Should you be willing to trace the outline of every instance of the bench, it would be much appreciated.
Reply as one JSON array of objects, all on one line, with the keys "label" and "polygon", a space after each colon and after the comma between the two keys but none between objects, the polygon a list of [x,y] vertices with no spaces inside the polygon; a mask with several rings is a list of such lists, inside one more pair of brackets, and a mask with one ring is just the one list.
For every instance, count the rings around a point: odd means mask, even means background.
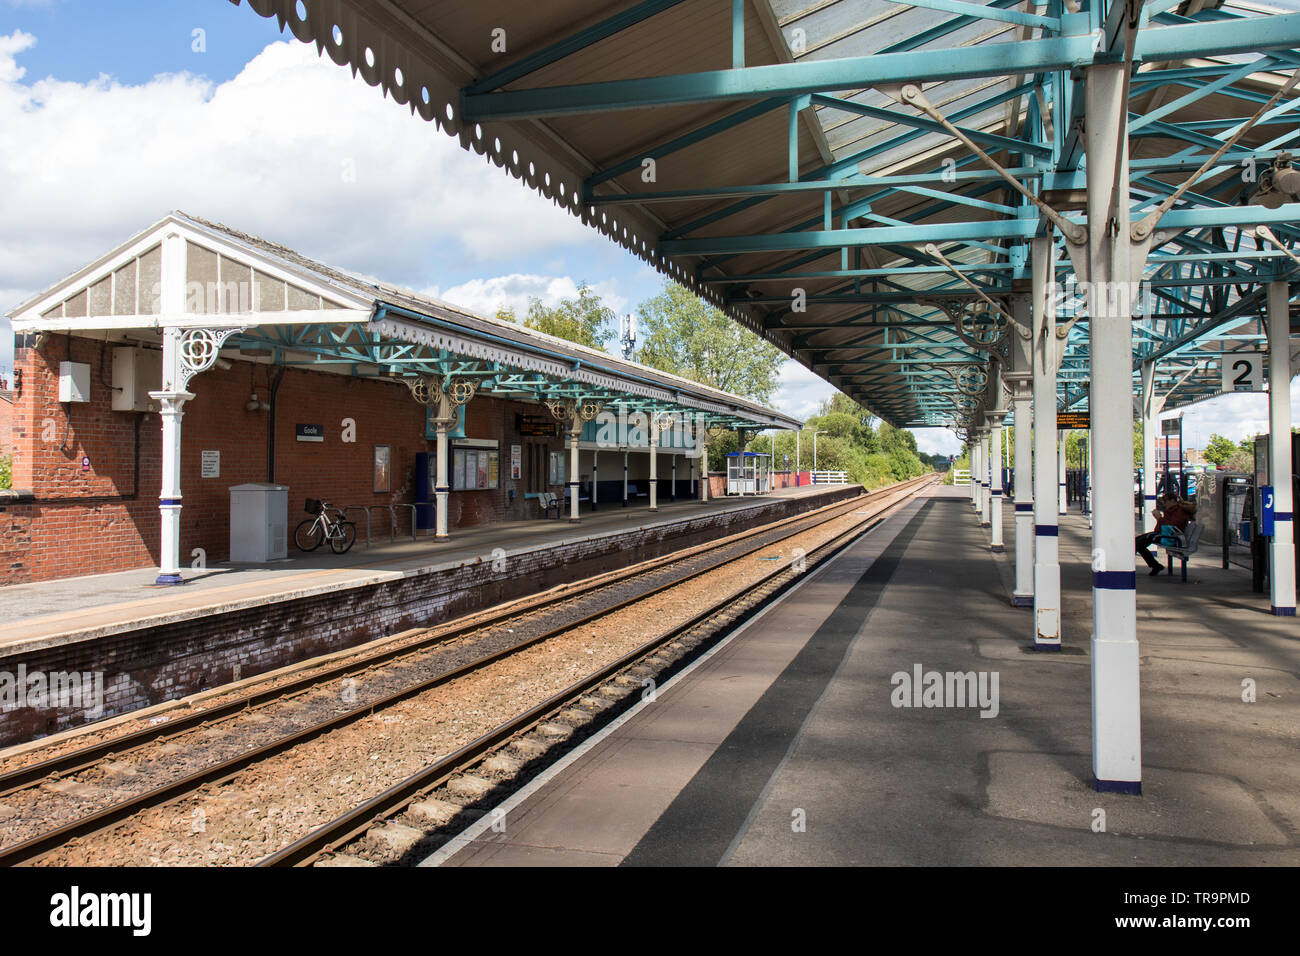
[{"label": "bench", "polygon": [[544,517],[550,517],[550,513],[553,508],[555,512],[555,518],[559,519],[562,502],[559,497],[554,493],[548,492],[543,492],[536,495],[539,505],[542,510]]},{"label": "bench", "polygon": [[627,499],[629,501],[638,497],[649,497],[649,491],[641,491],[639,485],[635,483],[629,483],[627,486]]},{"label": "bench", "polygon": [[1189,557],[1197,551],[1203,526],[1199,521],[1189,521],[1183,532],[1171,528],[1157,540],[1157,547],[1164,547],[1167,553],[1167,570],[1172,576],[1174,559],[1179,558],[1181,565],[1181,581],[1187,582],[1187,562]]}]

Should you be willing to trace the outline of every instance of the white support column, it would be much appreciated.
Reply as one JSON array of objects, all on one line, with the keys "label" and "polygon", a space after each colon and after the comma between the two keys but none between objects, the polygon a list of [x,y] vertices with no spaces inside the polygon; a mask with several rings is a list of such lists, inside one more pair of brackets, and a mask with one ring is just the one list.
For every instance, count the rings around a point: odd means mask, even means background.
[{"label": "white support column", "polygon": [[1161,404],[1154,394],[1155,362],[1144,362],[1141,369],[1141,385],[1142,391],[1140,404],[1143,428],[1142,505],[1139,526],[1147,530],[1155,530],[1155,520],[1152,514],[1156,500],[1156,438]]},{"label": "white support column", "polygon": [[580,522],[578,497],[579,493],[579,450],[578,445],[582,424],[575,412],[569,431],[569,479],[568,483],[570,503],[570,512],[569,523],[576,523]]},{"label": "white support column", "polygon": [[[1126,63],[1095,64],[1085,71],[1088,248],[1071,248],[1076,273],[1088,291],[1091,424],[1096,431],[1092,452],[1093,496],[1093,554],[1092,713],[1094,787],[1100,792],[1141,793],[1141,750],[1139,652],[1136,629],[1136,590],[1132,508],[1132,307],[1150,239],[1135,244],[1130,222]],[[1118,182],[1120,202],[1113,202]]]},{"label": "white support column", "polygon": [[982,481],[981,490],[980,518],[982,527],[989,527],[991,522],[991,479],[993,463],[989,429],[987,425],[981,427],[982,434],[981,443],[981,477]]},{"label": "white support column", "polygon": [[[217,361],[222,342],[237,329],[212,330],[197,328],[183,330],[169,326],[163,330],[162,380],[160,389],[148,394],[159,403],[162,430],[160,508],[160,545],[158,585],[177,585],[185,583],[180,568],[180,543],[182,498],[181,487],[181,426],[184,404],[196,396],[187,390],[190,378],[209,368]],[[185,264],[184,242],[175,235],[164,240],[163,269],[165,285],[169,275],[174,281],[169,284],[182,288]],[[174,290],[164,294],[164,303],[174,305]],[[178,251],[175,247],[177,240],[182,245]]]},{"label": "white support column", "polygon": [[[162,373],[159,391],[150,393],[150,397],[159,402],[162,434],[161,461],[162,478],[159,497],[160,527],[159,573],[155,583],[159,585],[176,585],[185,583],[180,571],[180,521],[182,505],[181,478],[181,427],[184,403],[195,396],[187,390],[188,380],[182,360],[182,331],[174,327],[164,328]],[[184,294],[187,269],[187,245],[179,233],[164,237],[161,251],[162,265],[160,289],[161,311],[165,314],[178,314],[184,311]]]},{"label": "white support column", "polygon": [[968,429],[967,436],[968,464],[969,473],[968,494],[971,506],[975,508],[976,500],[977,474],[976,468],[977,464],[977,457],[975,447],[975,440],[972,431]]},{"label": "white support column", "polygon": [[676,470],[677,454],[671,455],[671,468],[670,501],[676,502],[676,497],[675,493],[676,487]]},{"label": "white support column", "polygon": [[659,439],[659,431],[658,416],[652,412],[650,416],[649,451],[649,512],[657,512],[657,447]]},{"label": "white support column", "polygon": [[435,420],[436,434],[435,516],[435,540],[444,540],[448,538],[448,508],[450,487],[449,483],[448,454],[448,432],[451,422],[447,417],[440,417]]},{"label": "white support column", "polygon": [[1270,282],[1267,291],[1267,332],[1269,355],[1270,476],[1274,492],[1274,527],[1269,564],[1271,612],[1279,616],[1294,616],[1296,612],[1296,585],[1291,444],[1290,385],[1291,375],[1289,329],[1289,283],[1285,281]]},{"label": "white support column", "polygon": [[1057,488],[1058,504],[1058,515],[1068,515],[1068,502],[1067,479],[1068,475],[1067,448],[1068,430],[1057,432],[1058,464],[1058,484]]},{"label": "white support column", "polygon": [[[1014,368],[1012,406],[1014,421],[1014,471],[1016,582],[1010,604],[1019,607],[1033,607],[1034,555],[1032,416],[1031,409],[1032,387],[1032,344],[1013,329],[1012,358]],[[1027,329],[1034,325],[1030,295],[1018,294],[1011,299],[1013,317]]]},{"label": "white support column", "polygon": [[1085,432],[1086,450],[1086,466],[1083,470],[1081,484],[1081,506],[1087,510],[1089,526],[1090,530],[1093,525],[1093,504],[1095,500],[1093,472],[1093,461],[1094,453],[1092,437],[1094,431],[1090,428]]},{"label": "white support column", "polygon": [[700,497],[702,501],[708,502],[710,489],[708,466],[707,441],[707,437],[700,441],[700,459],[699,463],[700,475]]},{"label": "white support column", "polygon": [[[990,550],[995,553],[1004,552],[1002,519],[1003,501],[1002,472],[1002,422],[1004,414],[1000,409],[989,413],[991,425],[990,440],[993,453],[991,476],[990,505],[991,539]],[[1001,386],[1000,381],[994,384],[1000,399]]]},{"label": "white support column", "polygon": [[1033,516],[1035,539],[1035,558],[1033,580],[1033,602],[1035,621],[1035,649],[1056,652],[1061,647],[1059,541],[1056,455],[1056,382],[1059,352],[1053,303],[1054,268],[1051,241],[1046,238],[1034,238],[1031,243],[1033,338],[1032,382],[1034,467],[1033,472]]},{"label": "white support column", "polygon": [[982,483],[983,470],[981,458],[982,446],[982,440],[978,429],[974,429],[971,438],[971,487],[972,505],[978,517],[981,509]]},{"label": "white support column", "polygon": [[623,454],[623,507],[626,508],[628,503],[628,451],[625,447]]},{"label": "white support column", "polygon": [[[159,500],[161,538],[159,572],[155,582],[159,585],[183,584],[183,579],[180,570],[180,519],[182,507],[181,478],[181,424],[185,402],[195,397],[191,392],[170,390],[149,393],[159,402],[162,427],[162,479]],[[175,349],[180,333],[178,329],[170,328],[164,332],[164,352]],[[165,354],[164,363],[168,361]]]},{"label": "white support column", "polygon": [[599,509],[597,501],[598,495],[598,450],[593,448],[593,464],[591,494],[591,509],[593,512]]}]

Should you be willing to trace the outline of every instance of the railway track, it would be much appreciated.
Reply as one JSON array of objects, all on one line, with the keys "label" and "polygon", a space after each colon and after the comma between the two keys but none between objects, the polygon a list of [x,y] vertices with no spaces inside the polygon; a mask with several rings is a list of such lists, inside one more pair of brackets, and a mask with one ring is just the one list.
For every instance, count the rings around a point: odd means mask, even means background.
[{"label": "railway track", "polygon": [[[310,866],[329,854],[362,840],[367,832],[386,825],[415,802],[428,799],[439,788],[545,722],[556,720],[579,703],[583,696],[613,682],[682,637],[692,641],[675,660],[667,660],[674,670],[686,663],[687,651],[703,652],[703,638],[691,640],[692,632],[709,630],[714,644],[797,579],[791,570],[798,557],[772,569],[740,595],[728,595],[613,662],[561,691],[368,801],[335,818],[284,849],[259,861],[260,866]],[[874,503],[858,524],[801,558],[809,564],[820,564],[858,538],[866,527],[880,523],[889,512],[910,500],[918,488],[932,480],[927,477],[891,488],[889,497]],[[712,625],[747,597],[759,598],[730,616],[721,630]],[[637,673],[624,687],[643,685],[646,677]],[[668,668],[641,669],[663,678]],[[615,688],[618,699],[629,695]],[[616,715],[608,712],[605,723]]]},{"label": "railway track", "polygon": [[[170,740],[189,730],[210,725],[268,703],[281,701],[333,681],[343,680],[499,625],[513,632],[513,625],[540,612],[605,596],[604,608],[611,609],[626,596],[646,586],[637,582],[659,583],[669,578],[680,579],[779,539],[784,535],[852,510],[868,494],[737,533],[719,541],[698,545],[621,569],[555,588],[542,595],[516,600],[493,610],[469,615],[446,624],[419,630],[417,638],[346,657],[339,661],[266,688],[231,695],[215,704],[181,714],[167,714],[134,732],[99,740],[43,760],[0,773],[0,798],[49,778],[73,774],[111,756],[118,756],[154,742]],[[562,614],[551,619],[560,622]]]},{"label": "railway track", "polygon": [[[268,731],[252,746],[224,746],[221,758],[186,772],[162,773],[164,780],[0,848],[0,865],[32,864],[59,847],[109,831],[127,819],[234,778],[248,768],[522,652],[675,588],[691,579],[731,564],[866,506],[869,515],[855,525],[854,537],[873,516],[914,493],[929,476],[647,562],[459,622],[429,630],[413,643],[371,651],[279,685],[237,695],[210,708],[0,774],[0,793],[12,807],[14,797],[39,788],[43,802],[89,785],[77,779],[112,765],[120,778],[122,756],[146,757],[153,748],[171,756],[198,737],[218,738],[245,716],[297,705],[299,719],[293,729]],[[537,724],[556,708],[549,699],[421,772],[418,784],[407,780],[350,812],[369,818],[385,812],[384,803],[409,804],[408,796],[438,785],[438,780],[500,745],[500,740]],[[639,649],[583,678],[584,689],[632,666],[649,652]],[[316,859],[322,851],[296,842],[267,861],[294,862]],[[698,626],[719,611],[713,607],[659,638],[657,647]],[[340,698],[336,685],[361,678],[366,688],[365,700]],[[330,830],[320,846],[335,846],[342,838]],[[765,582],[788,569],[788,562],[764,575]],[[571,687],[557,696],[572,699]]]}]

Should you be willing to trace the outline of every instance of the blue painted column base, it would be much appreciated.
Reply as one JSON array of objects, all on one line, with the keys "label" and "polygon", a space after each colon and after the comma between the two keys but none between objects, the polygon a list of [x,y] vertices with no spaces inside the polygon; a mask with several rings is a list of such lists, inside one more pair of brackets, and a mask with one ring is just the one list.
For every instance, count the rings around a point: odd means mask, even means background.
[{"label": "blue painted column base", "polygon": [[1094,783],[1094,791],[1105,793],[1116,793],[1134,795],[1141,795],[1142,791],[1141,781],[1113,781],[1096,779]]},{"label": "blue painted column base", "polygon": [[[177,574],[160,574],[155,581],[155,586],[165,586],[182,585],[186,583],[181,575]],[[1294,608],[1291,612],[1294,613]]]},{"label": "blue painted column base", "polygon": [[990,548],[991,552],[996,553],[1004,553],[1006,548],[1002,545],[991,545]]},{"label": "blue painted column base", "polygon": [[1032,595],[1013,595],[1010,602],[1011,606],[1016,607],[1032,608],[1034,600]]},{"label": "blue painted column base", "polygon": [[1296,607],[1271,607],[1271,613],[1276,616],[1296,616]]},{"label": "blue painted column base", "polygon": [[1059,652],[1061,649],[1061,643],[1035,643],[1034,648],[1037,651],[1052,652]]}]

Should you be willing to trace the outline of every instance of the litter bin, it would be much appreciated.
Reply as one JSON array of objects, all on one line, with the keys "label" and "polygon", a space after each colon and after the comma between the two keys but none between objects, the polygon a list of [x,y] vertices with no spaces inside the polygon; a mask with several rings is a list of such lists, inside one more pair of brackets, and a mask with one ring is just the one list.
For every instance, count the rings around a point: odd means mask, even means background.
[{"label": "litter bin", "polygon": [[260,483],[250,483],[230,487],[230,562],[260,562],[287,558],[287,498],[288,486]]}]

